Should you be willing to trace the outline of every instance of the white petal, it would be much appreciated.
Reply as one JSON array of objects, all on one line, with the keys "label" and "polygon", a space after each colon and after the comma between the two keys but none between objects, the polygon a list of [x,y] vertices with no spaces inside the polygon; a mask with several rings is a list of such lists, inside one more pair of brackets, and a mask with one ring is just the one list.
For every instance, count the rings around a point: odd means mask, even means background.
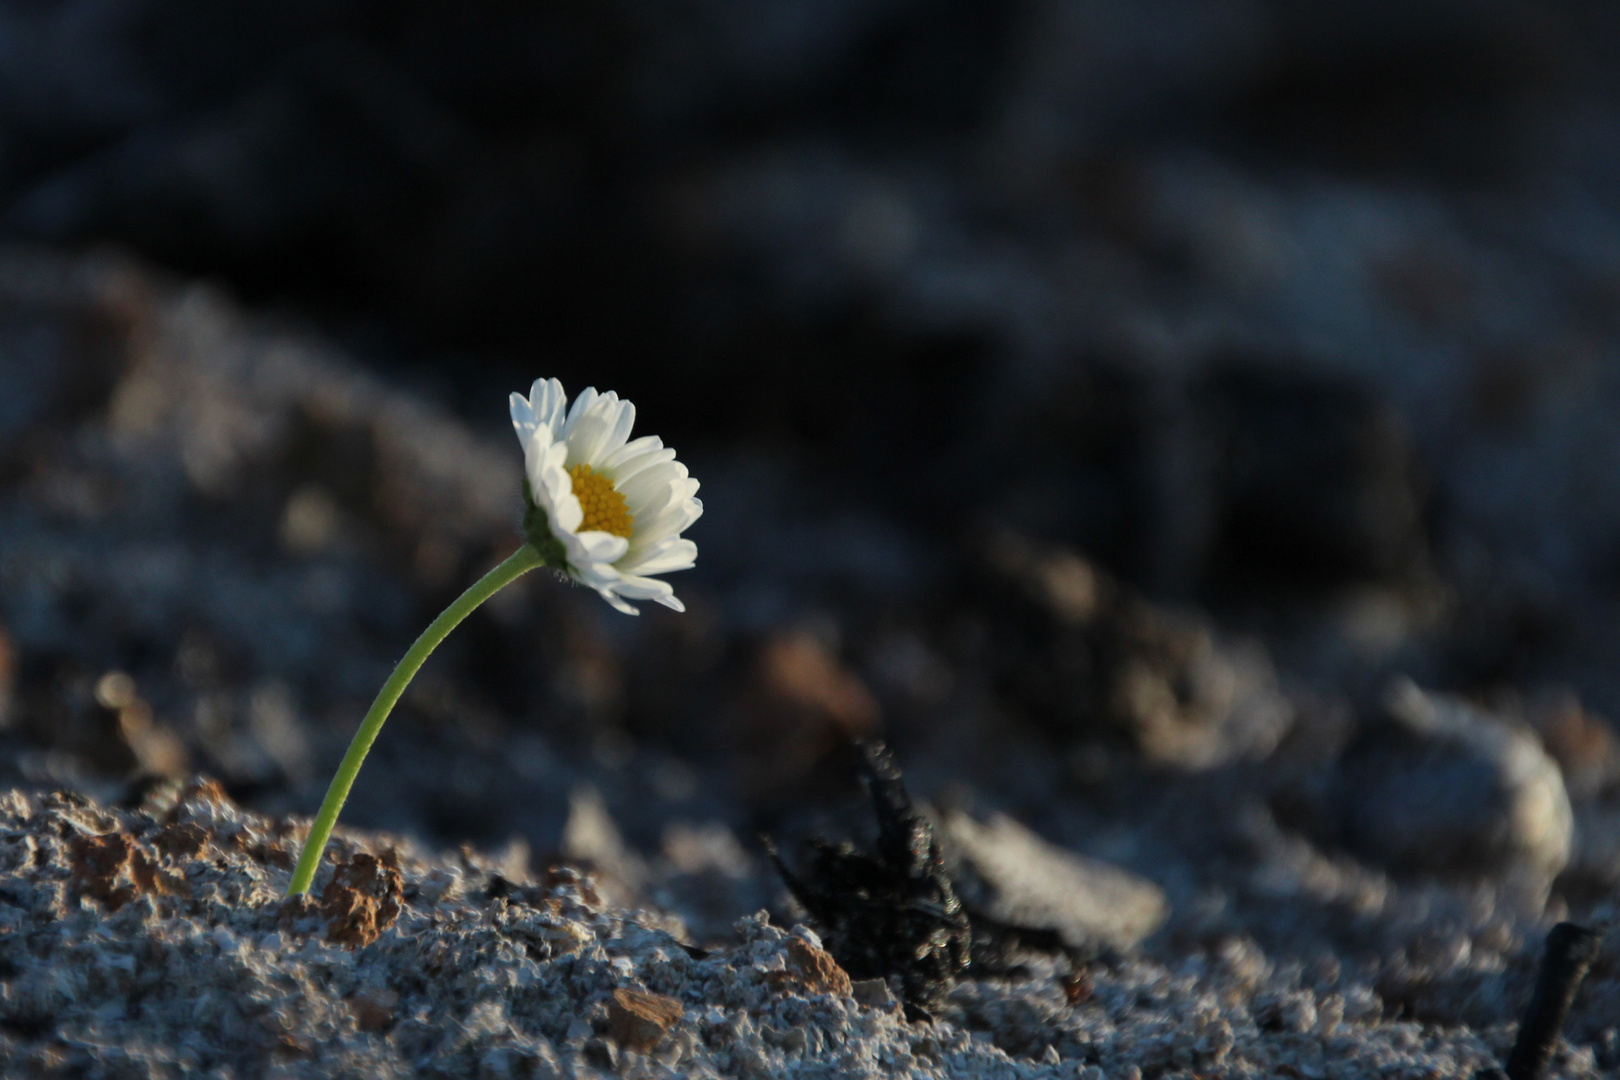
[{"label": "white petal", "polygon": [[584,547],[589,558],[594,562],[612,564],[625,555],[629,545],[628,539],[604,531],[593,530],[578,533],[577,538]]},{"label": "white petal", "polygon": [[[629,442],[606,456],[602,462],[603,470],[612,473],[616,478],[622,475],[627,475],[645,465],[638,463],[663,450],[662,440],[655,436],[643,436]],[[669,450],[670,459],[673,460],[674,450]]]},{"label": "white petal", "polygon": [[627,484],[644,474],[647,470],[674,462],[675,450],[664,448],[646,454],[640,455],[626,463],[625,467],[615,471],[613,478],[616,488],[622,491]]},{"label": "white petal", "polygon": [[604,450],[613,432],[614,422],[617,417],[617,403],[609,401],[605,398],[598,398],[597,405],[571,421],[567,437],[569,448],[569,465],[586,464],[596,468],[605,456]]},{"label": "white petal", "polygon": [[536,421],[551,428],[555,434],[560,425],[566,403],[566,395],[559,380],[555,378],[537,379],[531,388],[529,401]]},{"label": "white petal", "polygon": [[629,553],[626,558],[617,562],[617,568],[624,574],[650,575],[670,573],[691,568],[695,563],[698,548],[691,540],[671,538],[646,551]]},{"label": "white petal", "polygon": [[549,515],[552,531],[560,540],[576,536],[583,519],[583,510],[577,498],[570,493],[557,501]]},{"label": "white petal", "polygon": [[599,452],[598,460],[604,460],[626,445],[636,417],[635,405],[627,400],[618,402],[617,414],[605,444]]},{"label": "white petal", "polygon": [[530,492],[537,505],[546,511],[551,532],[560,539],[564,539],[578,529],[583,517],[582,507],[572,491],[572,481],[563,467],[567,447],[561,443],[546,443],[551,437],[548,428],[540,427],[531,442],[531,447],[542,447],[535,452],[528,455],[527,472],[530,484]]},{"label": "white petal", "polygon": [[567,481],[568,489],[572,489],[572,481],[567,476],[565,466],[567,451],[566,444],[552,437],[546,448],[545,467],[554,474]]},{"label": "white petal", "polygon": [[554,449],[550,430],[542,425],[527,428],[526,433],[521,436],[525,462],[525,475],[529,480],[532,494],[545,484],[544,475],[549,452]]},{"label": "white petal", "polygon": [[684,531],[702,514],[701,503],[694,499],[685,502],[666,505],[657,512],[637,518],[635,522],[635,536],[637,548],[649,548]]},{"label": "white petal", "polygon": [[638,515],[652,510],[666,502],[672,497],[673,485],[686,477],[686,467],[676,460],[651,466],[638,474],[616,485],[619,491],[625,498],[631,512]]},{"label": "white petal", "polygon": [[624,578],[612,586],[615,592],[624,597],[641,600],[656,599],[660,597],[673,594],[673,587],[666,582],[652,578],[636,576]]},{"label": "white petal", "polygon": [[[638,523],[646,519],[645,529],[650,532],[655,527],[652,523],[665,521],[665,514],[670,508],[683,506],[692,500],[691,493],[697,482],[686,478],[672,481],[661,488],[654,491],[650,497],[640,502],[639,507],[632,510]],[[685,528],[684,524],[679,528]]]},{"label": "white petal", "polygon": [[634,599],[649,599],[677,611],[684,611],[685,607],[675,596],[672,588],[667,583],[644,577],[633,577],[625,579],[613,587],[614,591],[620,595]]},{"label": "white petal", "polygon": [[604,600],[621,613],[629,615],[639,615],[639,610],[621,599],[612,590],[604,588],[597,590]]},{"label": "white petal", "polygon": [[509,395],[509,408],[512,421],[520,439],[525,441],[538,424],[529,400],[515,392]]},{"label": "white petal", "polygon": [[547,485],[547,507],[552,532],[561,539],[574,536],[583,520],[583,509],[578,499],[566,485],[567,477],[564,472],[562,485],[551,483]]},{"label": "white petal", "polygon": [[569,410],[560,430],[562,437],[566,439],[570,436],[573,427],[581,416],[586,412],[599,396],[594,387],[587,387],[575,400],[572,406]]}]

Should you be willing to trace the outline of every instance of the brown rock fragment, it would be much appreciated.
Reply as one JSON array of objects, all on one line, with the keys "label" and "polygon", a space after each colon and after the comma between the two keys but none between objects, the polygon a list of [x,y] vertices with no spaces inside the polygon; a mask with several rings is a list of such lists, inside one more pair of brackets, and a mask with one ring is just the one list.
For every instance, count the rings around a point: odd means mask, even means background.
[{"label": "brown rock fragment", "polygon": [[788,969],[799,977],[806,991],[810,993],[825,993],[837,996],[849,996],[852,990],[850,977],[828,952],[796,937],[788,939],[786,944]]},{"label": "brown rock fragment", "polygon": [[399,869],[397,853],[390,849],[380,857],[358,852],[347,864],[340,866],[321,894],[321,912],[328,920],[327,940],[352,948],[369,945],[393,924],[401,910],[403,879]]},{"label": "brown rock fragment", "polygon": [[119,880],[128,866],[133,845],[131,838],[121,831],[102,835],[78,835],[70,837],[69,844],[72,861],[71,870],[74,882],[84,893],[102,902],[111,910],[116,910],[134,896],[136,891],[132,884],[119,885]]},{"label": "brown rock fragment", "polygon": [[644,1052],[654,1047],[671,1027],[679,1021],[683,1014],[683,1007],[677,999],[667,996],[620,988],[615,990],[609,1003],[609,1032],[614,1041],[625,1048]]},{"label": "brown rock fragment", "polygon": [[291,851],[282,844],[271,842],[264,842],[251,845],[246,849],[248,854],[260,862],[284,869],[291,870],[296,862]]},{"label": "brown rock fragment", "polygon": [[98,900],[114,912],[137,895],[178,895],[188,891],[184,878],[160,868],[155,856],[143,848],[127,833],[117,831],[104,834],[78,834],[69,838],[73,882],[83,893]]}]

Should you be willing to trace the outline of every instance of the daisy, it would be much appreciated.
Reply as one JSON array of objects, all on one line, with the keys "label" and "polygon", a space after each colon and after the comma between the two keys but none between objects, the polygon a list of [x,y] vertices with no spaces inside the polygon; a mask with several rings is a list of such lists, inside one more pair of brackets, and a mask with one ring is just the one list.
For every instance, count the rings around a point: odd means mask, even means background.
[{"label": "daisy", "polygon": [[532,569],[546,565],[592,587],[619,612],[638,614],[628,600],[654,600],[679,612],[685,609],[668,584],[653,577],[694,566],[697,547],[679,535],[701,515],[697,483],[656,436],[630,440],[635,406],[613,394],[586,389],[565,413],[566,397],[558,379],[536,380],[527,399],[511,394],[511,415],[526,457],[524,544],[460,595],[417,638],[385,682],[359,726],[315,816],[286,890],[290,897],[308,892],[331,834],[361,766],[390,713],[428,657],[458,624],[498,591]]},{"label": "daisy", "polygon": [[596,590],[614,608],[629,615],[638,613],[628,600],[653,600],[679,612],[685,609],[670,585],[655,576],[693,567],[697,546],[680,535],[702,514],[697,482],[656,435],[630,439],[636,408],[615,393],[586,388],[569,407],[561,382],[553,378],[536,380],[527,398],[515,393],[510,396],[511,417],[525,455],[525,536],[547,565]]}]

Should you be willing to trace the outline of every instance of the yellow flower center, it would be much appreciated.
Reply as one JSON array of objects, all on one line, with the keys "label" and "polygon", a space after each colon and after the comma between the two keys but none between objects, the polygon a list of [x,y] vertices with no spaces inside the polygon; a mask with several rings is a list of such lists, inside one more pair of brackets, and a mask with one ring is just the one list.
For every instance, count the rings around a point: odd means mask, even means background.
[{"label": "yellow flower center", "polygon": [[607,477],[594,471],[589,465],[581,463],[568,468],[573,490],[581,505],[583,516],[579,531],[601,531],[627,538],[632,534],[633,516],[629,511],[626,500]]}]

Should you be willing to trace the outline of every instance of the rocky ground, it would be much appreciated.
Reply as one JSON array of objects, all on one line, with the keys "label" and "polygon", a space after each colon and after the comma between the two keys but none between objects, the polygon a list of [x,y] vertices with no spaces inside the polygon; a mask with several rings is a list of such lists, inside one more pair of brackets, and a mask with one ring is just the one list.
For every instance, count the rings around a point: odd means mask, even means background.
[{"label": "rocky ground", "polygon": [[[532,876],[526,866],[479,856],[435,857],[399,837],[350,833],[339,839],[311,897],[283,897],[301,826],[239,809],[214,783],[157,791],[137,810],[108,809],[73,793],[9,794],[0,808],[1,1009],[0,1060],[10,1075],[69,1076],[1016,1076],[1465,1076],[1494,1064],[1512,1042],[1511,1008],[1523,996],[1538,943],[1533,923],[1493,908],[1487,894],[1462,903],[1366,894],[1339,918],[1383,950],[1344,962],[1325,949],[1308,960],[1229,933],[1198,949],[1165,949],[1076,967],[1036,958],[1012,976],[963,981],[931,1018],[909,1018],[884,980],[853,981],[804,924],[782,925],[764,910],[740,919],[724,945],[707,951],[690,944],[678,917],[608,904],[586,874],[558,865]],[[1617,1050],[1613,1026],[1558,1054],[1553,1076],[1595,1076]],[[1620,997],[1611,947],[1586,995],[1590,1017],[1612,1016]]]}]

